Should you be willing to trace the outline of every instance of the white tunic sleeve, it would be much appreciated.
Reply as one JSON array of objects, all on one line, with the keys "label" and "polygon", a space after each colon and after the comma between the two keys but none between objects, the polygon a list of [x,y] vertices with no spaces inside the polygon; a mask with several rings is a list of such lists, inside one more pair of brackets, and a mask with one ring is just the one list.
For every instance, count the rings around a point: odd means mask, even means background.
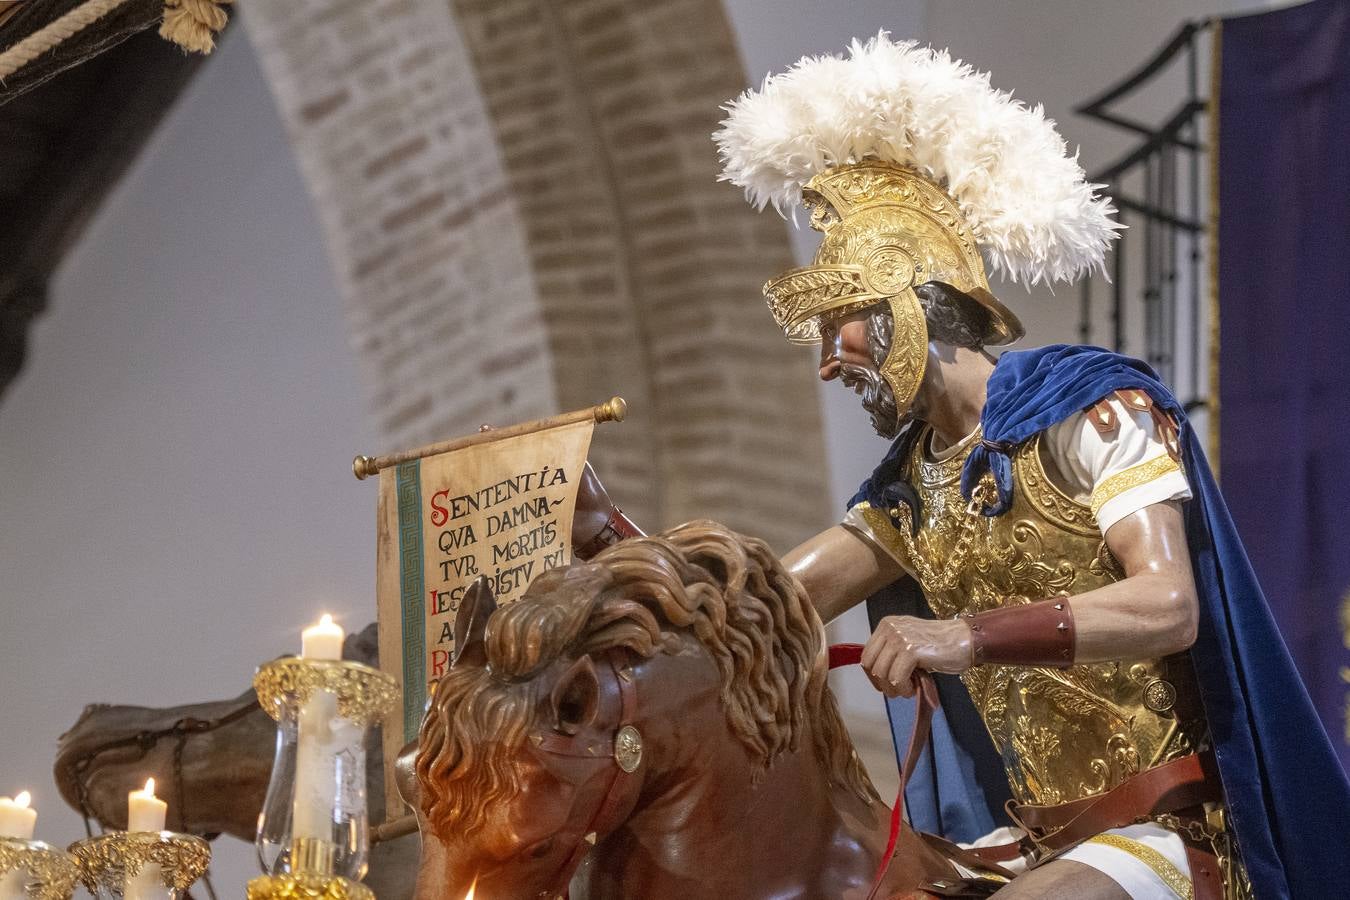
[{"label": "white tunic sleeve", "polygon": [[1192,493],[1182,467],[1169,453],[1150,412],[1131,408],[1113,395],[1106,401],[1115,413],[1116,427],[1103,435],[1091,422],[1085,413],[1078,413],[1047,430],[1043,447],[1063,478],[1069,482],[1066,487],[1088,501],[1104,534],[1118,521],[1147,506],[1164,501],[1191,499]]}]

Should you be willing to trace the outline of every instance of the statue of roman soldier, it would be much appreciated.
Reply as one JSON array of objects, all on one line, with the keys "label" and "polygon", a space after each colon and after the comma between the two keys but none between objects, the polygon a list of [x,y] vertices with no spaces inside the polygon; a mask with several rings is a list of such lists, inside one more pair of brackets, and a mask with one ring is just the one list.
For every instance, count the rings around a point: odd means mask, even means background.
[{"label": "statue of roman soldier", "polygon": [[878,433],[895,441],[839,523],[791,552],[787,561],[826,620],[890,586],[918,586],[925,609],[878,617],[862,658],[870,679],[891,698],[910,695],[915,669],[958,676],[984,728],[972,756],[997,755],[1028,869],[998,896],[1264,898],[1325,896],[1322,886],[1349,854],[1350,791],[1274,625],[1195,436],[1177,400],[1146,364],[1096,348],[1062,345],[992,354],[1024,335],[1018,317],[989,291],[985,263],[1015,282],[1071,281],[1101,267],[1116,228],[1110,201],[1097,195],[1043,113],[991,88],[987,77],[941,53],[881,34],[843,57],[808,58],[730,103],[716,140],[727,180],[743,188],[753,204],[806,213],[822,239],[813,264],[775,276],[764,287],[770,311],[790,342],[820,345],[820,376],[858,391]]}]

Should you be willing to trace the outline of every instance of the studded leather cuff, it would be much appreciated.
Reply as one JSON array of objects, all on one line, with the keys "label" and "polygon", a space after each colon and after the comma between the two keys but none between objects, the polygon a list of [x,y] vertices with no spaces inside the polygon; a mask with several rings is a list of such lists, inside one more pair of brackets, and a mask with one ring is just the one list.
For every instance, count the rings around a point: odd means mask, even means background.
[{"label": "studded leather cuff", "polygon": [[623,513],[621,509],[615,506],[604,526],[596,535],[584,544],[575,548],[574,555],[583,560],[588,560],[603,550],[627,538],[644,536],[644,532]]},{"label": "studded leather cuff", "polygon": [[995,664],[1068,668],[1074,662],[1075,630],[1068,598],[1055,598],[966,616],[966,621],[971,629],[974,665]]}]

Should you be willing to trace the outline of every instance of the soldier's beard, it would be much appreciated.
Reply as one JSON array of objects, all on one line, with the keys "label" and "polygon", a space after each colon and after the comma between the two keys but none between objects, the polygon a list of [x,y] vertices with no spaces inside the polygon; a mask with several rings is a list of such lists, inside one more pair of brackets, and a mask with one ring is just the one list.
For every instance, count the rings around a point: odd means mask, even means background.
[{"label": "soldier's beard", "polygon": [[863,409],[869,413],[874,430],[882,437],[892,439],[897,435],[903,422],[897,409],[894,394],[889,384],[876,369],[845,363],[840,366],[840,378],[843,383],[859,391]]}]

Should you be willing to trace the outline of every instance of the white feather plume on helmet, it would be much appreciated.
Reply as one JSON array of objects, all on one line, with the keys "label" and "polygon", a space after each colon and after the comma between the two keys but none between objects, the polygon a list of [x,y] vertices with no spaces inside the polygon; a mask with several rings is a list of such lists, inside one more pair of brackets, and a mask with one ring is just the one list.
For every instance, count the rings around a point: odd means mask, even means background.
[{"label": "white feather plume on helmet", "polygon": [[1107,248],[1119,229],[1110,199],[1095,195],[1100,186],[1086,183],[1083,171],[1040,106],[1030,107],[991,87],[989,75],[913,41],[893,42],[884,31],[864,44],[853,41],[846,57],[805,57],[786,72],[768,77],[758,91],[749,90],[725,106],[729,114],[713,137],[723,164],[721,179],[742,187],[758,209],[770,203],[786,216],[801,202],[801,188],[812,177],[833,166],[874,158],[914,168],[944,188],[961,210],[992,269],[1021,284],[1074,280],[1103,268]]}]

